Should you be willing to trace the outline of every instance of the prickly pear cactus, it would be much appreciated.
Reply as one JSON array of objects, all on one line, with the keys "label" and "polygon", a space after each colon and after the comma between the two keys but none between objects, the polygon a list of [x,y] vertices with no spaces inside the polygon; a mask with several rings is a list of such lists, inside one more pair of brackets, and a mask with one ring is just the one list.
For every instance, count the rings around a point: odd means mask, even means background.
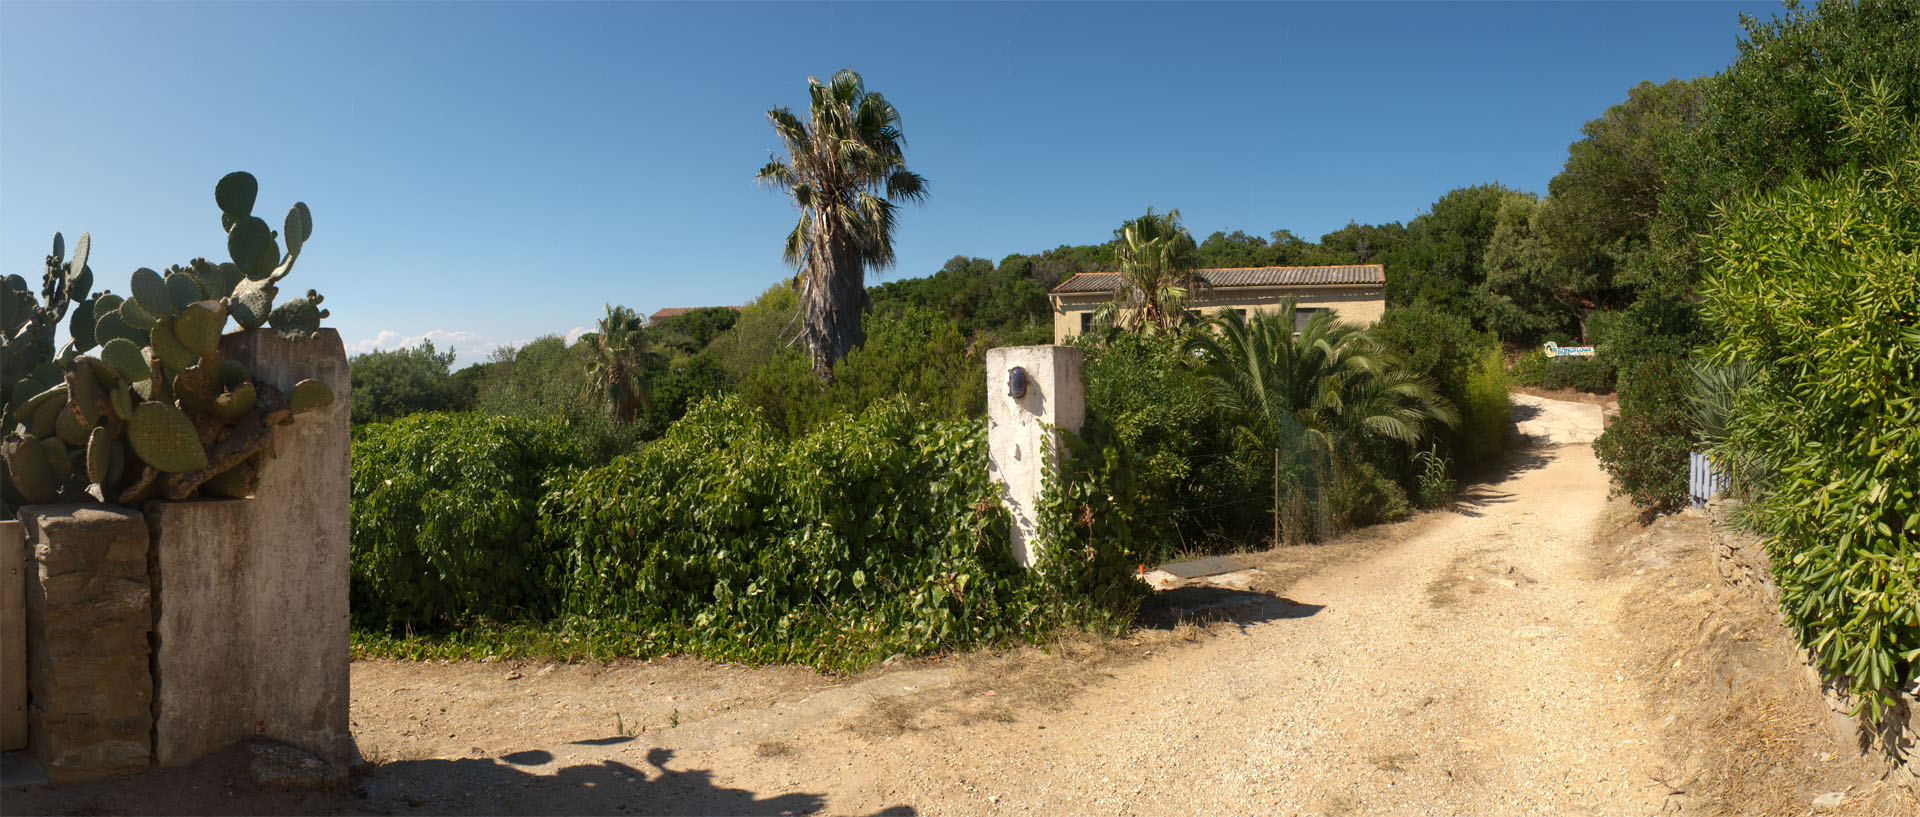
[{"label": "prickly pear cactus", "polygon": [[[323,383],[307,379],[286,394],[252,377],[242,363],[220,356],[220,339],[230,319],[244,331],[268,325],[289,341],[311,338],[327,314],[316,291],[275,306],[279,286],[312,236],[312,216],[303,202],[291,207],[278,234],[253,213],[259,183],[242,171],[222,178],[214,189],[231,261],[196,260],[159,271],[143,267],[131,273],[127,298],[108,292],[92,293],[93,274],[86,264],[91,238],[83,234],[66,260],[64,239],[56,234],[38,298],[21,275],[0,279],[0,327],[7,380],[0,389],[0,460],[6,472],[0,483],[5,518],[21,504],[85,498],[131,505],[153,498],[183,499],[199,495],[246,496],[257,480],[258,459],[271,449],[271,430],[299,413],[329,406],[335,397]],[[55,353],[55,329],[69,316],[72,341]]]}]

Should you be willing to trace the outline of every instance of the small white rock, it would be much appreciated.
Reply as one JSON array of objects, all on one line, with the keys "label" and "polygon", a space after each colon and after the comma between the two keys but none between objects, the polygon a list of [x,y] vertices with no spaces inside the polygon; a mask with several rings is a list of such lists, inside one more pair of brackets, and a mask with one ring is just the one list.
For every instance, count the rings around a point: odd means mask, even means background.
[{"label": "small white rock", "polygon": [[1837,809],[1844,801],[1847,793],[1835,791],[1819,795],[1813,799],[1812,806],[1815,810],[1824,811],[1831,811]]}]

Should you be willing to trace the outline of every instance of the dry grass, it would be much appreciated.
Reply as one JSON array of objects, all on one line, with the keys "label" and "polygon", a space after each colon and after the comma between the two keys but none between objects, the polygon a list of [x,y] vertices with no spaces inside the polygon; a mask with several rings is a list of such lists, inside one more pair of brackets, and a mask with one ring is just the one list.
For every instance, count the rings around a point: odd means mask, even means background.
[{"label": "dry grass", "polygon": [[[1645,579],[1629,597],[1621,628],[1645,643],[1638,666],[1628,667],[1644,681],[1650,717],[1664,725],[1667,777],[1657,777],[1683,797],[1687,813],[1711,815],[1802,815],[1811,812],[1811,799],[1826,791],[1854,791],[1837,814],[1920,813],[1920,802],[1901,808],[1894,800],[1878,796],[1875,761],[1839,739],[1830,722],[1825,700],[1809,684],[1790,636],[1774,607],[1722,581],[1705,519],[1690,515],[1655,519],[1651,526],[1639,524],[1629,509],[1613,515],[1601,569],[1617,573],[1641,572]],[[1670,614],[1674,606],[1707,611],[1700,620],[1683,620]]]}]

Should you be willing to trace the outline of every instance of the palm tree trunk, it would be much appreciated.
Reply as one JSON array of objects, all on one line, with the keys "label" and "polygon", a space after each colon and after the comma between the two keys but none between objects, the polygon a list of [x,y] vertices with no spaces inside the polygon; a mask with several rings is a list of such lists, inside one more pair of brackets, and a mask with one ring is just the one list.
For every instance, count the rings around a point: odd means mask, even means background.
[{"label": "palm tree trunk", "polygon": [[865,341],[861,318],[865,301],[864,278],[858,252],[850,243],[828,241],[823,260],[827,267],[817,279],[809,283],[803,292],[801,323],[814,375],[823,383],[833,382],[833,364]]}]

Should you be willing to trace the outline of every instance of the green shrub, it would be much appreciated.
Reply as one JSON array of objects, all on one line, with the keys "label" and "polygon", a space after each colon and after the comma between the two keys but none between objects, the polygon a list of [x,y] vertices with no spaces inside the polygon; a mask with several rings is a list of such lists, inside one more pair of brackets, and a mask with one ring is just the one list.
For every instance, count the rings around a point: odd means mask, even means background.
[{"label": "green shrub", "polygon": [[1512,424],[1507,375],[1499,348],[1489,347],[1480,353],[1475,366],[1468,372],[1459,406],[1462,420],[1454,438],[1454,458],[1459,468],[1468,473],[1488,466],[1498,461],[1507,444],[1507,431]]},{"label": "green shrub", "polygon": [[1083,375],[1087,396],[1086,437],[1095,452],[1108,448],[1127,458],[1127,485],[1140,510],[1129,521],[1131,535],[1141,540],[1148,561],[1170,557],[1186,543],[1209,541],[1238,544],[1263,531],[1268,507],[1264,499],[1264,468],[1250,467],[1215,414],[1214,403],[1187,355],[1181,354],[1179,337],[1117,332],[1110,341],[1099,342],[1083,336],[1075,341],[1084,350]]},{"label": "green shrub", "polygon": [[1530,387],[1543,387],[1550,364],[1550,359],[1543,350],[1536,348],[1528,348],[1517,360],[1509,372],[1510,379],[1517,384]]},{"label": "green shrub", "polygon": [[357,626],[392,632],[441,629],[477,615],[499,620],[544,618],[556,608],[555,555],[537,531],[537,505],[543,480],[556,468],[578,464],[582,454],[561,424],[482,415],[428,413],[356,428],[351,450],[351,610]]},{"label": "green shrub", "polygon": [[[1455,429],[1438,431],[1443,459],[1451,459],[1463,474],[1495,462],[1504,449],[1510,414],[1507,396],[1507,376],[1495,338],[1474,330],[1466,317],[1422,305],[1390,309],[1371,332],[1412,370],[1433,380],[1441,394],[1461,413],[1461,422]],[[1410,461],[1404,484],[1412,488],[1420,475]]]},{"label": "green shrub", "polygon": [[1913,683],[1920,663],[1920,366],[1920,152],[1913,110],[1894,110],[1886,88],[1875,86],[1872,103],[1848,112],[1847,145],[1863,163],[1829,179],[1793,183],[1776,192],[1746,197],[1725,208],[1724,225],[1711,239],[1712,267],[1703,289],[1706,316],[1723,336],[1711,354],[1715,363],[1747,363],[1753,376],[1737,394],[1720,453],[1739,463],[1763,465],[1760,497],[1749,508],[1748,518],[1763,534],[1787,621],[1828,678],[1839,679],[1877,719],[1894,689]]},{"label": "green shrub", "polygon": [[885,656],[1030,637],[1065,622],[1106,620],[1082,600],[1054,594],[1010,559],[1007,517],[987,476],[984,420],[917,421],[902,397],[878,401],[863,412],[826,421],[788,443],[737,396],[704,401],[659,439],[629,456],[555,480],[541,506],[541,534],[568,547],[563,608],[576,629],[620,632],[636,654],[684,652],[721,660],[804,663],[853,670]]},{"label": "green shrub", "polygon": [[1452,502],[1456,486],[1455,480],[1450,476],[1451,468],[1444,457],[1439,457],[1434,448],[1416,453],[1413,457],[1417,481],[1417,490],[1414,499],[1418,507],[1425,509],[1436,508]]},{"label": "green shrub", "polygon": [[1341,468],[1337,468],[1326,497],[1334,530],[1345,530],[1404,518],[1408,511],[1407,495],[1394,481],[1385,477],[1371,464],[1357,463]]},{"label": "green shrub", "polygon": [[1686,504],[1687,454],[1692,449],[1688,396],[1691,390],[1690,374],[1685,362],[1655,359],[1643,362],[1623,376],[1620,386],[1620,412],[1594,444],[1595,453],[1611,476],[1615,493],[1629,496],[1636,504],[1658,510],[1671,510]]},{"label": "green shrub", "polygon": [[1540,384],[1542,388],[1557,390],[1567,389],[1597,394],[1607,394],[1615,391],[1615,368],[1608,360],[1599,358],[1561,357],[1550,360]]}]

